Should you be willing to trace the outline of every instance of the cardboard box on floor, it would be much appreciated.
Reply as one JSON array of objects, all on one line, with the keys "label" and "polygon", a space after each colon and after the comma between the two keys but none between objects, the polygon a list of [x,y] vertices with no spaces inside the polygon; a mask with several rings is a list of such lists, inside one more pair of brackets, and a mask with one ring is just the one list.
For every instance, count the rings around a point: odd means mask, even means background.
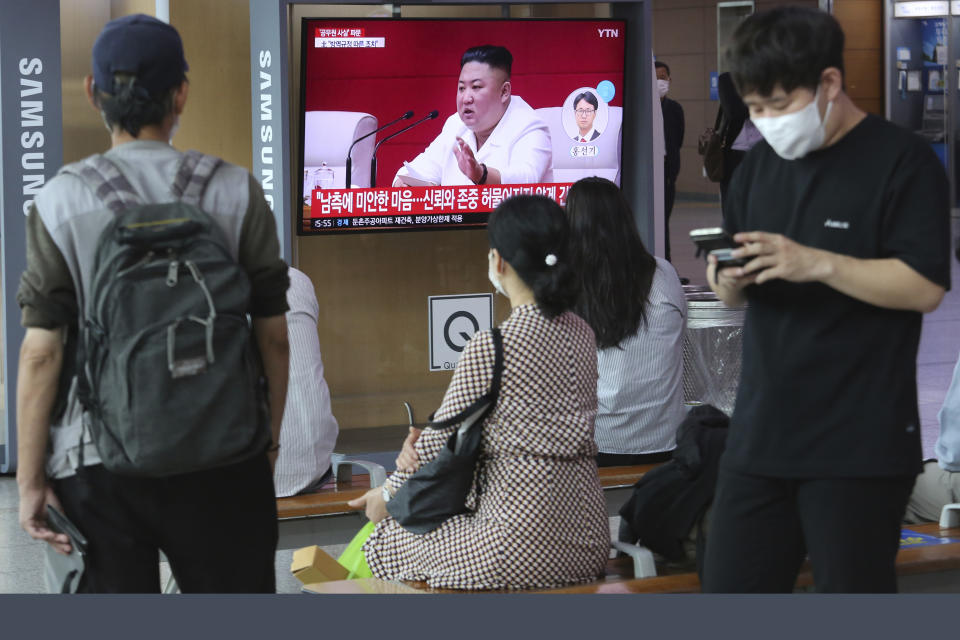
[{"label": "cardboard box on floor", "polygon": [[322,550],[319,546],[314,545],[299,549],[294,551],[291,566],[291,573],[304,584],[310,584],[338,580],[344,580],[348,578],[349,571],[337,562],[334,558]]}]

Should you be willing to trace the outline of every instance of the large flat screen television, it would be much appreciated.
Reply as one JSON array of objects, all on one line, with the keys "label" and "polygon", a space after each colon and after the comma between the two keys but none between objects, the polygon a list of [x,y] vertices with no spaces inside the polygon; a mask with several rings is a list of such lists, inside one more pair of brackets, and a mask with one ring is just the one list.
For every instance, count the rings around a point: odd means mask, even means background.
[{"label": "large flat screen television", "polygon": [[[626,24],[617,20],[307,19],[302,24],[300,174],[303,178],[300,235],[483,227],[491,211],[505,198],[518,193],[541,193],[563,203],[570,184],[585,176],[602,176],[619,183],[620,177]],[[501,89],[495,99],[508,110],[478,150],[473,132],[483,106],[457,105],[460,89],[461,58],[467,49],[483,45],[504,46],[513,57],[508,102]],[[458,135],[476,152],[475,158],[498,171],[503,184],[491,184],[461,171],[453,151]]]}]

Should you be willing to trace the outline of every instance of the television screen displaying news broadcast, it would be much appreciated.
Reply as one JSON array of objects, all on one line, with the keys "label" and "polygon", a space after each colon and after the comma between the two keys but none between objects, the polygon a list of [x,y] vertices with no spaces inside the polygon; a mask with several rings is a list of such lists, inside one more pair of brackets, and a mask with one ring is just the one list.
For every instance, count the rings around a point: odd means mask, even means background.
[{"label": "television screen displaying news broadcast", "polygon": [[[585,176],[602,176],[619,184],[626,24],[618,20],[304,19],[301,67],[302,87],[301,167],[303,179],[300,235],[482,227],[501,200],[519,193],[543,194],[563,204],[570,184]],[[472,51],[462,70],[460,61],[468,50]]]}]

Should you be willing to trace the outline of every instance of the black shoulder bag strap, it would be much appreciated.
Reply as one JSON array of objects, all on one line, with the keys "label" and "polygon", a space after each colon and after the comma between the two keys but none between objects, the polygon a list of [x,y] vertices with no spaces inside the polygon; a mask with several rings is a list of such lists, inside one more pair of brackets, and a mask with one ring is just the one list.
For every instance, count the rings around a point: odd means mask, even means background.
[{"label": "black shoulder bag strap", "polygon": [[436,457],[408,478],[387,504],[387,510],[402,527],[416,534],[425,534],[439,527],[451,517],[468,512],[466,500],[474,481],[481,450],[483,422],[498,402],[504,365],[502,337],[498,328],[491,331],[495,350],[495,360],[490,388],[484,395],[453,417],[437,422],[431,422],[428,428],[438,429],[460,424]]},{"label": "black shoulder bag strap", "polygon": [[430,420],[428,428],[435,429],[442,429],[460,423],[469,421],[469,425],[461,426],[457,433],[462,433],[473,424],[483,421],[496,404],[499,396],[503,369],[503,356],[502,335],[499,328],[493,327],[491,332],[495,353],[495,358],[490,387],[487,392],[466,408],[452,417],[439,421]]},{"label": "black shoulder bag strap", "polygon": [[722,106],[718,110],[715,122],[714,131],[721,141],[721,148],[726,149],[728,146],[727,135],[727,131],[729,127],[729,123]]}]

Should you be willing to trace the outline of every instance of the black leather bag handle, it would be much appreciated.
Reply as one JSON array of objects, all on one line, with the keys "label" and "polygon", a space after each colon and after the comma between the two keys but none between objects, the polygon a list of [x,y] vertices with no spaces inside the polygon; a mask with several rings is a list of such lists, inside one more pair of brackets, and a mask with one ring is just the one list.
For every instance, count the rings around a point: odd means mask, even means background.
[{"label": "black leather bag handle", "polygon": [[490,389],[467,409],[446,420],[430,423],[430,428],[441,428],[464,422],[462,427],[450,435],[445,446],[434,459],[424,465],[406,480],[387,504],[387,510],[402,527],[413,533],[421,535],[431,532],[454,516],[468,512],[466,501],[475,478],[482,442],[482,425],[498,401],[504,364],[502,338],[499,329],[493,328],[492,333],[495,350],[494,369]]}]

